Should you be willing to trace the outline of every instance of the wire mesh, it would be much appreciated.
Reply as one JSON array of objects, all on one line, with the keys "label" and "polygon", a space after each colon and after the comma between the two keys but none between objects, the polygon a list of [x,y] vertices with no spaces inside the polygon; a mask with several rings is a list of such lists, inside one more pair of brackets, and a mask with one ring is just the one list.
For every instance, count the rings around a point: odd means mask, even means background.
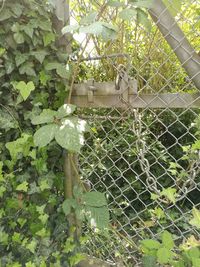
[{"label": "wire mesh", "polygon": [[[91,132],[86,134],[86,140],[80,156],[80,168],[82,179],[90,181],[93,190],[97,190],[105,193],[109,204],[111,224],[115,230],[110,236],[101,236],[86,230],[91,239],[87,249],[87,253],[118,264],[118,266],[141,266],[141,256],[138,252],[139,241],[146,238],[157,238],[164,229],[172,233],[177,243],[192,235],[198,237],[199,233],[197,229],[189,224],[192,207],[199,208],[200,198],[200,167],[199,148],[192,150],[193,144],[199,140],[199,109],[193,107],[193,103],[199,100],[198,91],[192,82],[193,77],[189,77],[183,67],[186,62],[180,63],[166,40],[166,36],[162,36],[155,23],[151,21],[152,27],[149,32],[143,25],[134,22],[126,23],[118,19],[118,13],[115,8],[108,7],[101,17],[106,21],[114,21],[120,29],[116,40],[105,43],[98,37],[91,37],[81,59],[77,83],[81,83],[86,80],[93,79],[97,82],[112,81],[116,82],[117,77],[124,78],[119,76],[119,65],[125,66],[130,79],[137,79],[137,94],[133,97],[142,101],[141,107],[136,107],[122,95],[117,99],[125,103],[123,110],[116,107],[118,103],[114,103],[108,108],[87,108],[79,110],[80,116],[87,119],[91,127]],[[196,51],[200,51],[200,1],[183,1],[181,8],[174,6],[174,1],[165,1],[167,8],[172,11],[176,21]],[[71,2],[71,24],[75,23],[94,9],[100,9],[104,1],[80,1]],[[191,104],[186,99],[182,99],[184,108],[174,105],[172,95],[168,95],[168,100],[161,97],[165,93],[181,93],[196,94]],[[79,46],[78,53],[82,50],[85,45],[87,37],[83,34],[74,34],[75,47]],[[160,99],[158,107],[152,105],[155,99]],[[143,95],[153,96],[149,101],[144,100]],[[77,49],[74,49],[73,60],[77,59]],[[128,90],[129,85],[126,79],[124,91]],[[183,40],[177,40],[179,44],[175,49],[182,45]]]}]

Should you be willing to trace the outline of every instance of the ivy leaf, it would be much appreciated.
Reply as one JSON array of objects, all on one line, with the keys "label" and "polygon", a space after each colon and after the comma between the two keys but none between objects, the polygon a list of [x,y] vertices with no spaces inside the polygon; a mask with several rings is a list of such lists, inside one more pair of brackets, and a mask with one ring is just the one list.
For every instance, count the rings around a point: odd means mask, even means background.
[{"label": "ivy leaf", "polygon": [[58,110],[56,114],[56,116],[59,120],[60,119],[64,117],[68,116],[73,113],[74,113],[75,109],[76,111],[76,106],[71,104],[65,104],[61,106]]},{"label": "ivy leaf", "polygon": [[32,51],[30,54],[32,55],[42,64],[44,60],[46,55],[47,55],[47,52],[42,50],[38,51]]},{"label": "ivy leaf", "polygon": [[0,128],[3,129],[8,130],[13,128],[17,129],[15,128],[18,128],[18,122],[6,111],[0,109]]},{"label": "ivy leaf", "polygon": [[84,142],[83,132],[86,131],[86,122],[75,117],[71,117],[71,118],[64,119],[62,120],[62,124],[58,129],[55,134],[55,138],[58,144],[62,147],[72,152],[79,152]]},{"label": "ivy leaf", "polygon": [[172,249],[174,246],[175,245],[171,234],[167,231],[164,231],[162,235],[162,243],[165,248]]},{"label": "ivy leaf", "polygon": [[137,9],[127,8],[123,10],[119,13],[119,16],[121,19],[130,21],[132,19],[136,19],[137,17],[137,10],[135,10]]},{"label": "ivy leaf", "polygon": [[160,264],[167,264],[172,257],[173,256],[172,252],[168,249],[164,247],[163,248],[159,248],[157,252],[157,259]]},{"label": "ivy leaf", "polygon": [[103,193],[97,192],[88,192],[84,194],[82,198],[84,202],[85,205],[88,206],[99,207],[106,206],[107,204],[106,198],[105,197]]},{"label": "ivy leaf", "polygon": [[45,147],[48,144],[54,139],[55,135],[55,134],[59,129],[57,125],[55,124],[50,124],[42,127],[38,130],[36,132],[34,135],[34,141],[35,145],[41,148],[41,147]]},{"label": "ivy leaf", "polygon": [[170,187],[166,189],[163,189],[162,193],[161,191],[161,196],[164,196],[173,203],[177,202],[176,201],[176,189],[174,188],[170,188]]},{"label": "ivy leaf", "polygon": [[49,45],[50,44],[55,41],[55,35],[54,34],[50,32],[51,33],[46,33],[43,37],[43,42],[45,47]]},{"label": "ivy leaf", "polygon": [[103,30],[103,26],[102,22],[98,21],[93,23],[92,23],[89,25],[85,26],[81,26],[79,30],[82,33],[93,34],[98,35],[102,34]]},{"label": "ivy leaf", "polygon": [[66,66],[64,66],[60,64],[56,69],[57,74],[62,78],[66,79],[69,78],[69,74],[65,67]]},{"label": "ivy leaf", "polygon": [[15,34],[14,32],[13,38],[14,36],[14,40],[15,40],[17,44],[21,44],[24,43],[25,39],[24,41],[24,37],[22,33],[18,32],[16,32]]},{"label": "ivy leaf", "polygon": [[11,11],[9,9],[5,9],[3,8],[0,13],[0,21],[3,21],[9,19],[12,15]]},{"label": "ivy leaf", "polygon": [[32,62],[26,62],[26,63],[20,66],[19,70],[20,74],[26,74],[30,76],[36,76],[36,74],[34,68],[33,68],[34,66]]},{"label": "ivy leaf", "polygon": [[189,223],[194,226],[200,229],[200,211],[198,209],[194,208],[193,208],[192,212],[193,216],[193,219],[190,220]]},{"label": "ivy leaf", "polygon": [[143,267],[155,267],[156,265],[156,257],[151,255],[145,255],[142,259]]},{"label": "ivy leaf", "polygon": [[33,253],[35,253],[36,245],[37,247],[37,242],[34,240],[32,240],[28,245],[27,243],[25,247],[27,247],[25,248],[31,251]]},{"label": "ivy leaf", "polygon": [[193,263],[192,267],[199,267],[200,265],[200,258],[192,258],[192,265]]},{"label": "ivy leaf", "polygon": [[24,54],[20,54],[22,53],[18,54],[17,54],[15,58],[16,66],[18,67],[22,64],[28,59],[28,55]]},{"label": "ivy leaf", "polygon": [[47,109],[43,109],[43,110],[40,115],[34,116],[31,121],[31,122],[33,125],[37,125],[47,123],[52,123],[54,120],[55,115],[56,117],[57,112],[53,110]]},{"label": "ivy leaf", "polygon": [[19,90],[21,95],[24,100],[25,101],[29,96],[32,90],[33,91],[35,88],[34,83],[31,81],[27,83],[23,82],[25,81],[21,81],[16,85],[16,89],[18,89]]},{"label": "ivy leaf", "polygon": [[22,191],[27,192],[28,190],[28,182],[24,181],[24,182],[17,186],[16,189],[18,191]]}]

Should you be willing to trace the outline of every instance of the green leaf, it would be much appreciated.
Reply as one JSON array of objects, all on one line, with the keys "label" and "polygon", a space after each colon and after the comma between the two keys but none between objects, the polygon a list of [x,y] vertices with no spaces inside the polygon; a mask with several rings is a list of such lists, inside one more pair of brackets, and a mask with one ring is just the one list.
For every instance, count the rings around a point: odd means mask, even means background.
[{"label": "green leaf", "polygon": [[73,199],[67,199],[63,202],[62,207],[63,211],[66,216],[70,214],[71,210],[72,206],[73,207],[75,200]]},{"label": "green leaf", "polygon": [[55,117],[57,114],[57,112],[53,110],[47,109],[43,109],[43,110],[40,115],[34,116],[31,121],[31,122],[33,125],[37,125],[47,123],[51,123],[53,122]]},{"label": "green leaf", "polygon": [[189,223],[194,226],[200,229],[200,211],[198,209],[194,208],[193,208],[192,212],[193,216],[193,219],[190,220]]},{"label": "green leaf", "polygon": [[25,247],[27,247],[25,248],[31,251],[32,253],[36,253],[35,252],[37,245],[37,244],[36,240],[32,240],[28,245],[27,243]]},{"label": "green leaf", "polygon": [[84,194],[83,197],[84,204],[87,206],[99,207],[106,206],[107,204],[106,198],[105,197],[103,193],[97,192],[88,192]]},{"label": "green leaf", "polygon": [[147,240],[142,240],[141,243],[143,246],[151,250],[154,249],[158,249],[162,246],[161,245],[157,240],[149,239],[145,239]]},{"label": "green leaf", "polygon": [[162,243],[165,248],[172,249],[174,246],[175,245],[171,234],[167,231],[164,231],[162,235]]},{"label": "green leaf", "polygon": [[55,35],[52,33],[46,33],[43,37],[43,42],[45,47],[49,45],[50,44],[55,41]]},{"label": "green leaf", "polygon": [[3,8],[0,13],[0,21],[3,21],[8,19],[12,16],[12,12],[8,9],[7,8],[5,9]]},{"label": "green leaf", "polygon": [[61,106],[58,110],[56,114],[56,116],[59,120],[60,119],[64,117],[71,115],[76,110],[76,106],[71,104],[65,104]]},{"label": "green leaf", "polygon": [[151,21],[149,20],[148,15],[148,14],[143,11],[144,10],[138,9],[137,12],[137,19],[139,23],[143,25],[148,32],[150,32],[152,27]]},{"label": "green leaf", "polygon": [[176,189],[174,188],[170,188],[170,187],[166,189],[164,189],[162,190],[161,195],[162,196],[164,196],[173,203],[177,202],[176,201]]},{"label": "green leaf", "polygon": [[40,81],[42,85],[46,86],[48,81],[51,79],[51,76],[45,73],[46,72],[42,70],[39,74],[40,74]]},{"label": "green leaf", "polygon": [[90,24],[91,23],[95,22],[96,18],[98,14],[98,12],[94,11],[90,13],[85,17],[80,20],[80,25]]},{"label": "green leaf", "polygon": [[9,111],[3,110],[0,109],[0,129],[3,129],[8,130],[13,128],[15,129],[19,127],[17,126],[19,126],[17,121],[11,116],[12,112],[11,114],[9,113],[7,112]]},{"label": "green leaf", "polygon": [[16,32],[15,34],[14,32],[13,38],[14,36],[14,40],[15,40],[17,44],[21,44],[24,43],[25,39],[24,41],[24,37],[22,33],[18,32]]},{"label": "green leaf", "polygon": [[16,66],[18,67],[22,64],[27,60],[28,60],[28,58],[29,56],[25,54],[23,54],[19,53],[21,54],[17,54],[15,58]]},{"label": "green leaf", "polygon": [[0,186],[0,198],[2,198],[4,193],[5,191],[6,193],[6,188],[4,186]]},{"label": "green leaf", "polygon": [[17,186],[16,189],[18,191],[22,191],[27,192],[28,190],[28,184],[25,180],[24,182]]},{"label": "green leaf", "polygon": [[98,35],[102,34],[104,27],[103,28],[103,23],[99,21],[92,23],[89,25],[85,26],[81,26],[79,30],[82,33],[93,34]]},{"label": "green leaf", "polygon": [[107,207],[100,207],[100,208],[88,206],[86,208],[86,213],[85,215],[87,220],[90,224],[92,228],[94,228],[103,229],[108,228],[109,224],[109,212]]},{"label": "green leaf", "polygon": [[143,1],[139,0],[141,1],[130,1],[130,2],[134,7],[141,8],[151,8],[153,4],[153,0],[149,0]]},{"label": "green leaf", "polygon": [[42,50],[38,51],[32,51],[30,54],[32,55],[42,64],[45,58],[45,57],[48,53],[46,51]]},{"label": "green leaf", "polygon": [[23,26],[23,29],[26,34],[31,38],[33,38],[33,34],[34,30],[33,25],[29,23],[28,25]]},{"label": "green leaf", "polygon": [[62,147],[72,152],[79,152],[84,142],[83,132],[86,131],[86,122],[75,117],[70,117],[66,119],[64,119],[62,120],[62,124],[58,129],[55,134],[55,138],[58,144]]},{"label": "green leaf", "polygon": [[21,95],[24,100],[25,101],[29,96],[31,92],[31,91],[35,90],[35,87],[33,82],[31,81],[27,83],[23,82],[25,81],[21,81],[16,85],[16,89],[18,89],[19,90]]},{"label": "green leaf", "polygon": [[41,147],[45,147],[48,144],[54,139],[55,135],[56,132],[60,130],[56,124],[50,124],[42,127],[38,130],[36,132],[34,135],[34,141],[35,145],[41,148]]},{"label": "green leaf", "polygon": [[55,70],[61,65],[62,66],[60,63],[56,62],[49,62],[51,63],[47,63],[45,66],[45,69],[48,70],[54,70],[55,68]]},{"label": "green leaf", "polygon": [[200,265],[200,258],[192,258],[192,267],[199,267]]},{"label": "green leaf", "polygon": [[129,8],[127,8],[123,10],[119,13],[119,17],[124,20],[128,20],[129,21],[133,19],[135,20],[137,17],[137,10],[135,9]]},{"label": "green leaf", "polygon": [[151,255],[145,255],[142,259],[143,267],[155,267],[156,265],[156,257]]},{"label": "green leaf", "polygon": [[36,76],[36,74],[34,68],[33,68],[34,66],[32,62],[28,62],[24,63],[24,64],[20,66],[19,70],[20,74],[26,74],[30,76]]},{"label": "green leaf", "polygon": [[69,25],[65,26],[62,30],[62,34],[70,33],[74,33],[73,32],[78,30],[79,29],[79,25],[78,24],[76,25]]},{"label": "green leaf", "polygon": [[60,64],[56,69],[57,74],[62,78],[66,79],[69,78],[69,73],[66,68],[65,66]]},{"label": "green leaf", "polygon": [[170,261],[168,260],[171,260],[173,256],[172,252],[168,249],[164,247],[165,248],[159,248],[157,252],[157,259],[160,264],[166,264]]},{"label": "green leaf", "polygon": [[107,3],[108,6],[116,7],[120,7],[124,6],[124,3],[120,2],[122,1],[116,0],[118,1],[114,0],[109,0]]}]

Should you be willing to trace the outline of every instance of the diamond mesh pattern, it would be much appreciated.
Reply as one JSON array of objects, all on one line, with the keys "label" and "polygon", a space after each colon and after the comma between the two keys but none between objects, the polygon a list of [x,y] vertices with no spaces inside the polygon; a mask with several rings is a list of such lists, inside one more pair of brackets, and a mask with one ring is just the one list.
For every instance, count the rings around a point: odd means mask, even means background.
[{"label": "diamond mesh pattern", "polygon": [[[86,134],[86,140],[80,156],[80,168],[82,179],[90,181],[93,190],[97,190],[105,193],[109,204],[111,224],[115,230],[109,237],[91,233],[89,229],[85,230],[91,238],[87,250],[88,254],[120,264],[119,266],[141,266],[141,256],[138,252],[139,240],[147,238],[158,238],[160,233],[164,230],[171,231],[178,243],[192,234],[198,237],[200,233],[188,223],[193,207],[200,208],[200,160],[198,150],[190,159],[186,158],[190,150],[185,149],[199,139],[198,128],[194,121],[199,118],[199,109],[189,107],[183,108],[169,108],[169,104],[162,99],[163,107],[150,108],[148,103],[144,103],[144,107],[137,109],[128,102],[126,109],[116,109],[114,105],[108,109],[88,108],[79,110],[80,116],[87,119],[91,127],[91,132]],[[112,8],[108,8],[103,14],[103,19],[108,21],[114,20],[120,29],[118,39],[106,44],[96,37],[92,37],[84,53],[84,58],[101,57],[98,61],[94,60],[82,61],[80,65],[79,82],[93,78],[98,82],[115,80],[117,73],[117,66],[121,64],[126,65],[130,76],[136,78],[138,85],[138,99],[143,94],[154,94],[159,98],[160,93],[194,93],[198,92],[169,45],[163,37],[154,23],[151,31],[147,32],[143,26],[123,23],[116,18],[116,13]],[[185,1],[175,18],[184,33],[197,52],[200,50],[200,1]],[[95,7],[102,7],[103,1],[78,1],[71,3],[71,16],[73,22],[86,15]],[[169,199],[163,191],[168,188],[176,189],[175,202]],[[86,42],[84,35],[75,37],[82,49]],[[82,9],[77,9],[78,4]],[[157,200],[156,195],[160,196]]]}]

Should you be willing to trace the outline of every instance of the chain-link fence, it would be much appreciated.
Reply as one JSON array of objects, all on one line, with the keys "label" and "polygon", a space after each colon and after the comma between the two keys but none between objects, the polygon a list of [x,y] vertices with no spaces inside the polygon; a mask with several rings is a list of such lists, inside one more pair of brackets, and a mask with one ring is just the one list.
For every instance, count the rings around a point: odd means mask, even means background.
[{"label": "chain-link fence", "polygon": [[[191,235],[198,237],[199,233],[196,228],[189,224],[193,207],[199,208],[200,198],[200,188],[199,127],[200,123],[199,110],[200,99],[198,94],[200,70],[200,59],[196,52],[200,51],[200,1],[165,1],[165,9],[156,10],[150,7],[148,18],[144,14],[144,19],[139,23],[133,20],[127,21],[119,20],[119,10],[112,6],[108,6],[101,14],[101,19],[108,22],[112,21],[119,29],[116,39],[105,42],[98,36],[89,37],[84,34],[73,34],[74,40],[72,46],[74,53],[72,59],[75,63],[79,60],[79,74],[76,78],[75,91],[72,98],[74,102],[80,106],[80,116],[88,120],[91,127],[91,132],[86,134],[86,141],[80,156],[80,168],[82,179],[90,181],[93,190],[105,192],[108,200],[110,212],[110,221],[114,230],[111,235],[102,237],[88,232],[92,238],[86,252],[92,255],[116,263],[120,266],[140,266],[141,258],[138,251],[139,241],[146,238],[157,238],[164,229],[172,233],[178,244]],[[71,24],[95,10],[100,10],[103,5],[102,1],[80,1],[71,2]],[[166,19],[169,14],[176,20]],[[177,23],[182,31],[177,32]],[[157,5],[163,1],[155,1]]]}]

